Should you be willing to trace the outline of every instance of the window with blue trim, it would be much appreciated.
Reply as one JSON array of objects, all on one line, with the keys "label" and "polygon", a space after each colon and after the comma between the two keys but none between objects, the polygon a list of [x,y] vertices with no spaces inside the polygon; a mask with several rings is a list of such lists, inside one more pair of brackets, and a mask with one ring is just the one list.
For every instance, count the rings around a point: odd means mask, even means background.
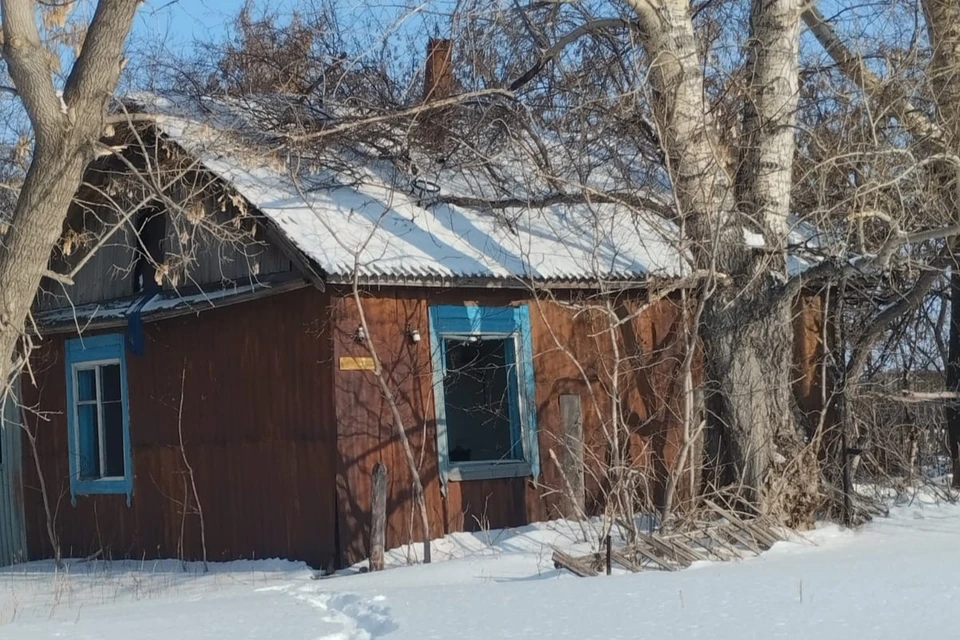
[{"label": "window with blue trim", "polygon": [[536,412],[529,310],[527,306],[493,307],[443,305],[430,307],[430,327],[439,456],[441,479],[445,486],[447,480],[465,480],[500,477],[537,476],[539,472],[539,448],[536,429]]},{"label": "window with blue trim", "polygon": [[122,334],[104,335],[68,340],[66,345],[68,417],[70,459],[71,493],[74,499],[79,494],[126,494],[129,500],[132,490],[131,456],[124,339]]}]

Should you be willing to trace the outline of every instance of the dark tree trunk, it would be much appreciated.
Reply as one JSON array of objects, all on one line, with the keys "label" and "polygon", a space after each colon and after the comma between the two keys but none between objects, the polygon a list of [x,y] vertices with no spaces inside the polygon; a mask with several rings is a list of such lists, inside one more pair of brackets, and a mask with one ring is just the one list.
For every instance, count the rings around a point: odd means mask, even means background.
[{"label": "dark tree trunk", "polygon": [[708,422],[713,435],[716,457],[721,466],[718,478],[724,485],[742,485],[741,494],[760,511],[794,527],[810,527],[819,499],[819,475],[815,452],[807,444],[796,415],[791,376],[793,336],[792,300],[778,295],[778,290],[769,283],[757,283],[747,288],[730,287],[711,298],[704,313],[703,333],[704,349],[709,355],[706,361]]}]

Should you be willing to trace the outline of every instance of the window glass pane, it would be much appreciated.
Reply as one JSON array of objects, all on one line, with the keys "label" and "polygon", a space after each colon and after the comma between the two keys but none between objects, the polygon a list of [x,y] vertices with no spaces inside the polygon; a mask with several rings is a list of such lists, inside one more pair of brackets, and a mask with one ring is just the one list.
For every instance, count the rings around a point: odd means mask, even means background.
[{"label": "window glass pane", "polygon": [[79,462],[78,471],[80,479],[86,480],[100,478],[99,453],[99,440],[97,408],[96,404],[78,405],[78,450]]},{"label": "window glass pane", "polygon": [[124,446],[123,437],[122,406],[120,402],[103,403],[102,411],[103,415],[103,428],[105,463],[105,477],[123,477],[125,473]]},{"label": "window glass pane", "polygon": [[79,401],[91,401],[96,400],[96,368],[82,369],[77,371],[77,397]]},{"label": "window glass pane", "polygon": [[502,339],[481,339],[473,340],[445,339],[444,390],[449,458],[451,462],[488,461],[512,459],[511,403],[516,403],[517,399],[512,399],[508,383],[508,368],[506,341]]},{"label": "window glass pane", "polygon": [[102,365],[101,368],[102,398],[103,402],[120,401],[121,397],[120,368],[120,364]]}]

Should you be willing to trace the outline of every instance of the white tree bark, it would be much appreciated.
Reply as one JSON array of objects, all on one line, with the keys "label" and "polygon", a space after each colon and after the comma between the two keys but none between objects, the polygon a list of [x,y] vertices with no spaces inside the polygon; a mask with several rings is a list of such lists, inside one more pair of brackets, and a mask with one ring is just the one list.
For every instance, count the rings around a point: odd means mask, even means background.
[{"label": "white tree bark", "polygon": [[[743,482],[746,495],[761,509],[793,525],[811,524],[818,493],[816,458],[806,454],[795,417],[791,383],[792,345],[791,301],[780,294],[769,271],[784,272],[795,145],[793,128],[798,95],[801,0],[754,0],[747,51],[748,67],[742,135],[734,149],[723,147],[705,99],[704,79],[688,3],[681,0],[627,0],[639,18],[642,43],[650,62],[656,112],[678,202],[699,268],[714,269],[727,275],[732,286],[718,288],[704,309],[703,335],[709,411],[714,428],[720,433],[729,481]],[[761,227],[772,254],[760,255],[746,247],[743,233],[746,219]],[[729,175],[729,158],[738,158],[735,180]]]},{"label": "white tree bark", "polygon": [[747,214],[762,222],[767,247],[784,252],[789,227],[788,216],[790,212],[793,162],[795,147],[794,129],[798,99],[799,67],[800,15],[802,0],[775,0],[770,2],[754,1],[751,14],[751,38],[749,42],[746,79],[748,94],[744,103],[738,182],[740,189],[739,207]]},{"label": "white tree bark", "polygon": [[690,222],[694,250],[698,257],[699,267],[710,269],[713,265],[714,253],[711,248],[718,238],[730,231],[729,225],[733,202],[730,187],[732,182],[726,168],[728,151],[720,142],[714,120],[706,103],[702,60],[698,51],[688,3],[681,0],[626,0],[637,15],[641,26],[641,35],[650,63],[655,115],[661,130],[662,142],[669,161],[677,201],[681,214]]}]

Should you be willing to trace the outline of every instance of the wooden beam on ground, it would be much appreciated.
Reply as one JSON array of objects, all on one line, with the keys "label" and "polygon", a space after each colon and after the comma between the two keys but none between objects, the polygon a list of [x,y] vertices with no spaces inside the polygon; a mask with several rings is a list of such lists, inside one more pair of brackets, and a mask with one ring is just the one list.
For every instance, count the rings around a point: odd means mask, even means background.
[{"label": "wooden beam on ground", "polygon": [[611,550],[612,560],[627,570],[635,573],[643,571],[642,564],[629,557],[623,548],[615,548]]},{"label": "wooden beam on ground", "polygon": [[756,541],[752,537],[744,536],[740,528],[734,525],[732,525],[722,530],[722,533],[742,545],[748,550],[759,556],[762,552]]},{"label": "wooden beam on ground", "polygon": [[599,575],[591,562],[589,562],[584,558],[577,558],[559,550],[554,550],[552,558],[555,568],[565,568],[580,577],[593,577]]},{"label": "wooden beam on ground", "polygon": [[701,553],[686,543],[683,539],[677,538],[667,541],[667,543],[680,551],[693,561],[704,561],[708,559],[703,553]]},{"label": "wooden beam on ground", "polygon": [[719,530],[707,530],[707,535],[715,544],[729,552],[733,558],[742,559],[743,555],[741,550],[730,544],[726,539],[725,541]]},{"label": "wooden beam on ground", "polygon": [[765,531],[760,527],[755,527],[751,521],[740,517],[710,500],[705,500],[705,503],[719,515],[726,520],[732,525],[751,535],[758,542],[768,548],[779,540],[770,533]]},{"label": "wooden beam on ground", "polygon": [[637,540],[633,546],[637,553],[645,557],[665,570],[670,571],[675,571],[683,567],[663,557],[658,550],[653,549],[641,540]]},{"label": "wooden beam on ground", "polygon": [[674,534],[684,540],[688,547],[696,546],[703,550],[703,552],[715,558],[720,561],[726,561],[740,558],[739,554],[729,552],[727,547],[719,544],[709,534],[711,528],[704,528],[703,530]]},{"label": "wooden beam on ground", "polygon": [[685,568],[691,564],[692,560],[684,553],[672,547],[665,542],[652,535],[637,533],[637,540],[642,542],[657,552],[661,556],[672,560]]}]

